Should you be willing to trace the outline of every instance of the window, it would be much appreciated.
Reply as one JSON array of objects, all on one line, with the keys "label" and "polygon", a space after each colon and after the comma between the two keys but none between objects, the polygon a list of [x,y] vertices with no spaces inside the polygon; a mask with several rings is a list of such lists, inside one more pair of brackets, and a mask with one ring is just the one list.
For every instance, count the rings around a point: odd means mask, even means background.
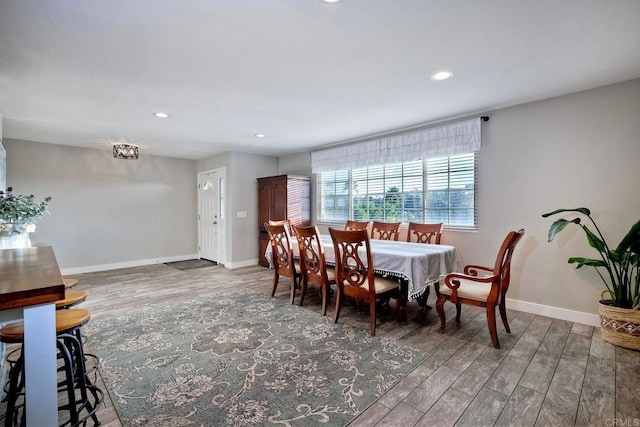
[{"label": "window", "polygon": [[349,175],[348,171],[340,171],[336,172],[328,172],[319,174],[319,193],[322,194],[320,206],[320,219],[327,221],[343,221],[349,218]]},{"label": "window", "polygon": [[463,154],[397,163],[363,167],[340,171],[319,173],[318,190],[319,221],[368,220],[414,222],[442,222],[449,227],[476,228],[476,157],[474,153]]}]

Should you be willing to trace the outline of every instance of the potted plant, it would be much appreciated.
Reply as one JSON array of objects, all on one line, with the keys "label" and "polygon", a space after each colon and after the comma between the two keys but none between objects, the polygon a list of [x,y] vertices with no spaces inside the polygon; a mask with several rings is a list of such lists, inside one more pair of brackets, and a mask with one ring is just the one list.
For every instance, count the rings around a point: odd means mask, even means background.
[{"label": "potted plant", "polygon": [[0,191],[0,248],[25,247],[30,247],[30,242],[27,233],[35,231],[35,221],[44,215],[48,213],[48,207],[51,197],[47,197],[42,201],[37,201],[33,195],[26,196],[13,194],[13,187],[8,187],[6,191]]},{"label": "potted plant", "polygon": [[[640,220],[635,223],[615,248],[609,246],[593,218],[589,209],[583,207],[572,209],[560,209],[541,215],[547,217],[568,212],[576,212],[587,218],[593,226],[593,230],[584,224],[580,216],[569,220],[561,218],[555,221],[549,229],[548,238],[549,243],[569,224],[576,224],[584,230],[589,245],[599,253],[600,258],[569,257],[568,262],[572,264],[577,264],[576,268],[590,266],[594,268],[604,283],[606,288],[602,294],[602,298],[599,302],[599,312],[601,320],[601,329],[604,340],[616,345],[633,349],[640,349]],[[608,298],[603,297],[607,294]]]}]

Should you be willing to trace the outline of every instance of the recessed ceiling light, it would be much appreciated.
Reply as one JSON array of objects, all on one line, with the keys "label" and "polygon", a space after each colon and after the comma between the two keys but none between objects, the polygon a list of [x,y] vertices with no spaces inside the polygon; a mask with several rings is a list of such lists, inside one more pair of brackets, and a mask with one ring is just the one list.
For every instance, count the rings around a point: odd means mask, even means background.
[{"label": "recessed ceiling light", "polygon": [[255,137],[260,138],[264,138],[265,136],[265,134],[259,133],[255,134]]},{"label": "recessed ceiling light", "polygon": [[453,73],[449,71],[440,71],[431,75],[431,79],[435,81],[440,81],[448,79],[452,77]]},{"label": "recessed ceiling light", "polygon": [[152,114],[154,117],[161,118],[167,118],[170,116],[166,113],[162,112],[155,112]]},{"label": "recessed ceiling light", "polygon": [[341,1],[342,0],[322,0],[323,2],[328,3],[337,3]]}]

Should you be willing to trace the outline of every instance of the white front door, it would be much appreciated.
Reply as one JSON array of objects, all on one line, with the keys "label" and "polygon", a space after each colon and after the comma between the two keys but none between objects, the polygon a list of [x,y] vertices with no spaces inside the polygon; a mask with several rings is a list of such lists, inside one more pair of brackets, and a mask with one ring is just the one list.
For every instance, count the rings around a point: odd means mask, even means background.
[{"label": "white front door", "polygon": [[198,253],[200,258],[208,259],[220,263],[225,263],[225,168],[209,171],[198,174]]}]

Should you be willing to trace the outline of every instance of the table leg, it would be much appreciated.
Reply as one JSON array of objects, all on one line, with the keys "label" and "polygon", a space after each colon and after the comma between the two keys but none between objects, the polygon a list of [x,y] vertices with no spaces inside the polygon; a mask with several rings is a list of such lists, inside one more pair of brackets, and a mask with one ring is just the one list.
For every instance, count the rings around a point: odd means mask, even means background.
[{"label": "table leg", "polygon": [[421,307],[426,310],[429,310],[433,308],[427,304],[428,298],[430,294],[430,286],[427,286],[424,293],[416,298],[416,300],[420,307]]},{"label": "table leg", "polygon": [[398,300],[399,306],[399,317],[398,322],[405,324],[407,323],[407,319],[406,306],[408,298],[408,281],[402,277],[400,280],[400,289],[401,289],[399,301]]},{"label": "table leg", "polygon": [[23,308],[24,326],[24,341],[25,363],[24,371],[25,379],[25,398],[26,422],[27,426],[36,426],[55,425],[58,420],[56,362],[55,304],[51,303],[28,307]]}]

